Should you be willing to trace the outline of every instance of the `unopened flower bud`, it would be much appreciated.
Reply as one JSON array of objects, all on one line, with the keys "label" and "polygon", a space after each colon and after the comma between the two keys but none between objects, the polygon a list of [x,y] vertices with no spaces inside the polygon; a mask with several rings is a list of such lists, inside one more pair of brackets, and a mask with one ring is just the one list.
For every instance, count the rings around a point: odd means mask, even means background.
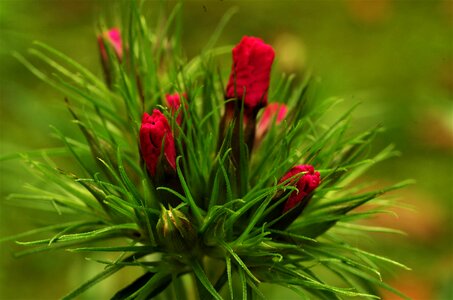
[{"label": "unopened flower bud", "polygon": [[284,184],[288,186],[293,186],[298,189],[290,191],[289,198],[287,192],[280,193],[275,196],[274,201],[278,201],[284,197],[288,197],[285,202],[280,204],[266,217],[265,222],[272,223],[271,228],[283,230],[288,227],[293,221],[299,217],[310,200],[312,193],[320,185],[320,174],[310,165],[299,165],[294,167],[289,171],[280,179],[279,183],[287,182]]},{"label": "unopened flower bud", "polygon": [[[292,192],[288,199],[285,203],[282,212],[284,213],[292,209],[300,203],[304,201],[308,195],[312,193],[320,184],[320,173],[314,170],[313,166],[309,165],[299,165],[294,167],[281,178],[280,183],[284,182],[293,177],[296,179],[287,184],[295,186],[298,190]],[[298,179],[297,175],[299,174],[303,174]]]},{"label": "unopened flower bud", "polygon": [[122,40],[120,32],[118,28],[113,28],[97,36],[102,66],[107,86],[111,89],[113,82],[113,68],[107,51],[107,47],[112,47],[117,59],[121,62],[123,58]]},{"label": "unopened flower bud", "polygon": [[167,210],[162,206],[162,212],[157,224],[157,232],[160,243],[164,245],[170,252],[186,252],[193,248],[196,241],[196,232],[189,219],[181,211],[171,208]]},{"label": "unopened flower bud", "polygon": [[257,113],[260,108],[267,105],[267,97],[270,80],[270,73],[275,54],[273,49],[270,45],[266,44],[260,38],[244,36],[240,42],[233,50],[233,64],[231,73],[226,90],[226,97],[242,99],[247,112]]},{"label": "unopened flower bud", "polygon": [[286,105],[281,103],[269,103],[264,110],[262,115],[258,123],[256,131],[256,140],[260,141],[270,128],[275,119],[275,124],[279,124],[285,119],[288,109]]},{"label": "unopened flower bud", "polygon": [[[181,101],[181,97],[179,93],[175,93],[173,94],[166,94],[166,99],[167,105],[170,109],[172,115],[178,114],[176,118],[177,125],[181,125],[182,119],[182,114],[180,110]],[[185,93],[181,95],[187,99],[187,95]]]},{"label": "unopened flower bud", "polygon": [[108,61],[108,54],[107,54],[105,41],[107,41],[109,44],[113,49],[118,59],[121,60],[123,55],[122,44],[122,40],[120,32],[118,28],[111,28],[111,29],[98,36],[98,42],[102,60],[104,61]]},{"label": "unopened flower bud", "polygon": [[[238,166],[242,164],[240,161],[242,145],[238,142],[242,139],[247,146],[248,152],[252,152],[255,137],[256,117],[259,110],[267,105],[268,92],[270,81],[270,74],[275,54],[273,48],[269,45],[264,43],[260,38],[244,36],[238,44],[232,49],[233,62],[231,71],[225,94],[226,99],[236,99],[226,103],[225,110],[220,126],[220,133],[219,146],[223,143],[228,128],[233,124],[233,133],[231,145],[234,163]],[[243,111],[243,119],[238,121],[238,117]],[[236,177],[241,181],[240,175]]]},{"label": "unopened flower bud", "polygon": [[[151,176],[155,176],[159,163],[169,166],[172,170],[176,170],[176,154],[174,138],[169,124],[167,119],[159,110],[155,109],[151,115],[144,113],[140,130],[140,142],[141,154],[146,164],[148,170]],[[161,157],[163,161],[160,162]]]}]

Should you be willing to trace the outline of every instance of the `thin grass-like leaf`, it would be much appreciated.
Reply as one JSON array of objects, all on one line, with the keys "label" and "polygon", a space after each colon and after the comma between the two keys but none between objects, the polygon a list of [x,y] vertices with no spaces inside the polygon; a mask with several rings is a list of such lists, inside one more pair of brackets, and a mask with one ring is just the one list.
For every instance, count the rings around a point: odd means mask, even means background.
[{"label": "thin grass-like leaf", "polygon": [[202,267],[199,262],[196,260],[192,262],[192,267],[195,275],[199,281],[205,288],[210,294],[213,298],[219,300],[223,300],[223,299],[220,294],[216,291],[212,284],[207,277]]}]

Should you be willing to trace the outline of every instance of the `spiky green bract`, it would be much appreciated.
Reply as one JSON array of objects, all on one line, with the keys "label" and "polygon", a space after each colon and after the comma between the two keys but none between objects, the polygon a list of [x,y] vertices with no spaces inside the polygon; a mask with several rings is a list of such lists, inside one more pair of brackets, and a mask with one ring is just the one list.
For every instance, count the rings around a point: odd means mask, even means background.
[{"label": "spiky green bract", "polygon": [[[37,76],[63,92],[74,126],[82,134],[78,136],[53,128],[63,147],[34,151],[20,155],[41,182],[8,198],[19,205],[54,211],[61,215],[62,222],[4,239],[32,247],[18,252],[16,256],[58,249],[74,252],[111,252],[119,254],[115,261],[96,260],[107,265],[105,270],[67,295],[64,299],[73,299],[92,286],[125,268],[141,268],[144,274],[119,291],[111,291],[114,299],[148,299],[159,294],[175,291],[179,296],[197,293],[200,299],[229,299],[261,297],[260,282],[273,283],[293,290],[303,298],[332,299],[353,296],[375,298],[378,286],[404,296],[381,281],[378,262],[403,266],[391,260],[357,248],[347,243],[343,235],[365,231],[389,231],[353,222],[386,210],[388,203],[381,198],[386,192],[405,186],[405,182],[373,191],[360,176],[375,164],[396,154],[392,146],[376,152],[369,147],[380,127],[355,135],[348,132],[351,110],[331,121],[324,117],[338,103],[337,99],[320,99],[316,94],[318,82],[310,78],[295,86],[292,77],[274,75],[269,97],[283,101],[289,106],[286,120],[270,128],[260,145],[252,150],[247,148],[242,132],[242,111],[219,133],[219,127],[225,104],[223,90],[228,70],[219,70],[217,61],[230,52],[232,47],[214,48],[217,38],[232,12],[228,12],[200,55],[189,60],[184,57],[180,41],[181,6],[177,4],[167,19],[161,14],[157,27],[150,30],[137,2],[131,1],[123,10],[127,12],[122,28],[124,56],[121,62],[107,49],[113,72],[111,89],[99,78],[72,59],[42,43],[37,43],[29,52],[53,69],[51,76],[43,72],[22,55],[15,56]],[[142,114],[157,107],[167,116],[173,129],[178,156],[173,182],[155,187],[140,156],[138,134]],[[296,189],[278,181],[289,169],[300,163],[311,163],[321,174],[322,181],[302,214],[284,230],[273,227],[284,215],[272,220],[267,216],[288,197],[274,201],[275,195]],[[184,247],[170,247],[162,240],[170,236],[160,233],[159,217],[171,225]],[[165,93],[187,94],[181,98],[180,112],[172,113],[165,105]],[[61,170],[51,158],[58,155],[67,157],[72,166]],[[27,241],[22,240],[37,233],[49,233],[46,239]],[[356,209],[374,201],[372,208]],[[184,290],[192,278],[193,290]],[[182,114],[181,126],[174,118]],[[173,208],[160,206],[177,203]],[[233,157],[232,145],[238,148]],[[179,216],[177,221],[172,211]]]}]

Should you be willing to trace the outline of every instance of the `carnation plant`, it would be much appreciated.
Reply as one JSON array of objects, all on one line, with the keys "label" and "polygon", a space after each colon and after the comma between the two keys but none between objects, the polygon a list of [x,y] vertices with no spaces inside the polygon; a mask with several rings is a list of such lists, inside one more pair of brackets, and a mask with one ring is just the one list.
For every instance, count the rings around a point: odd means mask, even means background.
[{"label": "carnation plant", "polygon": [[[16,55],[35,75],[62,92],[74,126],[81,134],[64,133],[57,128],[52,128],[62,147],[20,154],[39,182],[8,198],[38,209],[53,210],[60,215],[59,222],[4,239],[13,240],[25,248],[14,254],[18,257],[57,249],[83,253],[106,266],[103,271],[66,295],[63,299],[73,299],[115,273],[136,267],[143,275],[111,292],[113,299],[148,299],[161,295],[181,299],[249,299],[266,297],[260,288],[260,283],[269,283],[293,290],[303,299],[339,299],[351,297],[378,298],[381,287],[405,297],[381,280],[380,265],[404,266],[389,259],[358,248],[347,241],[350,236],[367,235],[369,231],[392,232],[388,229],[369,226],[360,220],[386,211],[391,202],[382,195],[403,186],[406,182],[376,190],[362,175],[375,164],[396,154],[392,146],[376,151],[369,146],[381,127],[372,128],[358,134],[349,130],[352,109],[339,115],[337,98],[320,99],[317,93],[317,80],[307,77],[295,82],[294,77],[271,72],[277,56],[271,45],[256,37],[245,36],[234,46],[215,47],[218,38],[231,13],[226,14],[199,56],[186,58],[181,43],[180,5],[155,28],[150,28],[141,13],[140,5],[133,1],[124,7],[124,21],[115,28],[101,27],[97,39],[103,76],[99,78],[74,60],[43,43],[36,43],[30,53],[53,69],[48,74],[30,62],[28,56]],[[219,61],[228,59],[232,53],[231,70],[221,69]],[[68,160],[64,168],[57,165],[63,155]],[[48,234],[46,239],[32,239],[33,234]]]}]

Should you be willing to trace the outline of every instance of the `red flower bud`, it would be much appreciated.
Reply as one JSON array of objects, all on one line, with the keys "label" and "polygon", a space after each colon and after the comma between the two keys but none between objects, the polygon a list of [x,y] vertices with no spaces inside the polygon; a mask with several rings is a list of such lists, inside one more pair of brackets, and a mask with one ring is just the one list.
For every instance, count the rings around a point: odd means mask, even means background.
[{"label": "red flower bud", "polygon": [[[173,93],[175,94],[166,94],[166,97],[167,105],[170,109],[172,114],[174,115],[179,109],[181,104],[180,95],[177,93]],[[176,118],[176,122],[179,124],[177,125],[181,125],[182,120],[182,116],[181,112],[179,112],[177,117]],[[183,93],[183,97],[186,98],[188,98],[187,97],[186,93]]]},{"label": "red flower bud", "polygon": [[250,111],[256,111],[267,104],[267,96],[270,79],[270,72],[275,54],[273,49],[270,45],[265,44],[260,38],[244,36],[239,44],[233,50],[233,63],[232,70],[226,90],[226,98],[238,98],[243,100],[246,109]]},{"label": "red flower bud", "polygon": [[98,36],[98,41],[102,59],[105,61],[108,61],[108,57],[104,40],[108,41],[113,48],[117,56],[121,61],[123,54],[122,45],[122,41],[120,32],[118,28],[111,28],[109,31],[105,32],[101,35]]},{"label": "red flower bud", "polygon": [[159,110],[154,109],[152,115],[144,113],[140,130],[140,142],[141,154],[146,163],[148,170],[153,177],[156,173],[156,171],[162,151],[162,146],[164,147],[163,152],[165,158],[168,164],[172,169],[176,170],[176,153],[173,135],[167,119]]},{"label": "red flower bud", "polygon": [[286,116],[288,109],[286,105],[281,103],[270,103],[264,110],[262,116],[258,124],[256,134],[257,138],[259,139],[269,130],[272,121],[276,118],[274,123],[278,124],[282,122]]},{"label": "red flower bud", "polygon": [[[283,209],[283,213],[287,212],[303,201],[305,197],[315,190],[319,186],[320,182],[320,173],[314,170],[313,166],[309,165],[299,165],[294,167],[282,177],[279,183],[281,183],[299,174],[304,173],[300,178],[296,177],[287,185],[292,185],[296,187],[299,191],[293,191],[286,202]],[[293,181],[297,180],[297,182]]]}]

